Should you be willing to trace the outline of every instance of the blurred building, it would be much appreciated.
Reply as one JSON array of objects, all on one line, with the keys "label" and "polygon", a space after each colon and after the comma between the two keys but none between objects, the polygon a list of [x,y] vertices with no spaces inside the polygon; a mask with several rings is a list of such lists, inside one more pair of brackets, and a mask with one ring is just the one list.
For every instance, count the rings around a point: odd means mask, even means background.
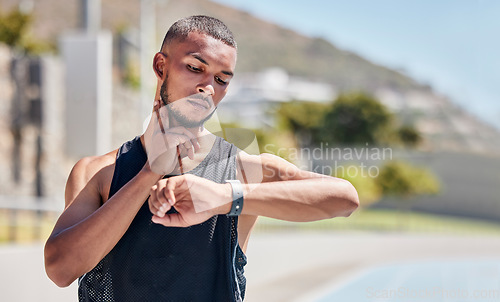
[{"label": "blurred building", "polygon": [[63,77],[62,65],[60,60],[53,56],[39,57],[28,57],[15,52],[4,45],[0,45],[0,139],[2,143],[0,147],[0,195],[21,196],[31,195],[36,196],[43,196],[52,195],[61,190],[60,185],[55,185],[65,180],[68,168],[66,157],[63,146],[64,136],[63,118],[64,102],[64,88],[61,84]]},{"label": "blurred building", "polygon": [[274,67],[257,72],[238,73],[231,82],[229,91],[222,103],[219,105],[218,114],[222,122],[234,122],[246,127],[259,128],[266,126],[274,126],[274,120],[272,114],[272,110],[277,104],[294,100],[316,102],[330,102],[336,97],[337,92],[334,86],[324,82],[313,81],[303,78],[289,75],[284,69]]}]

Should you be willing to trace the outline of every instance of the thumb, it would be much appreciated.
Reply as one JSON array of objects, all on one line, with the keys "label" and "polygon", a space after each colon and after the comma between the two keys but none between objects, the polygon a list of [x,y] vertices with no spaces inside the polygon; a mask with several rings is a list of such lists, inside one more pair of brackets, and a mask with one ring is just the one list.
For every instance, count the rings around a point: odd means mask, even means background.
[{"label": "thumb", "polygon": [[167,214],[163,217],[158,217],[160,216],[153,215],[152,220],[153,223],[160,224],[164,226],[171,227],[186,227],[187,225],[185,221],[182,218],[181,214],[177,213],[172,213],[174,214]]}]

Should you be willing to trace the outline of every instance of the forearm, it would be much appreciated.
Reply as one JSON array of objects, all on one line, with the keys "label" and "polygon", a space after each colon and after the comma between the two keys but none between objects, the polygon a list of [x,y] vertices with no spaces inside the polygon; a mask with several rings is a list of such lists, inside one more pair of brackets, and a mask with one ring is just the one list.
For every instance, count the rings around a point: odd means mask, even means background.
[{"label": "forearm", "polygon": [[340,216],[349,216],[357,207],[359,203],[357,193],[353,186],[345,180],[329,177],[322,178],[271,182],[256,184],[248,184],[244,186],[244,199],[243,214],[264,216],[289,221],[312,221],[330,218]]},{"label": "forearm", "polygon": [[95,212],[82,221],[51,236],[47,242],[45,249],[46,270],[51,279],[60,286],[67,286],[77,278],[94,267],[116,244],[126,231],[149,194],[151,186],[155,184],[159,177],[155,174],[143,170]]}]

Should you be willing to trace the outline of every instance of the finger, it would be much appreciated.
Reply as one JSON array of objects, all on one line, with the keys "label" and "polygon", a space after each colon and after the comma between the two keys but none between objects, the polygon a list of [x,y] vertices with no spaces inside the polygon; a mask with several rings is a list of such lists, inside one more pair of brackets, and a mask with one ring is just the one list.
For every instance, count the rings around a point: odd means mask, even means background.
[{"label": "finger", "polygon": [[164,135],[163,136],[164,142],[167,149],[172,151],[173,150],[178,146],[180,146],[186,144],[186,146],[189,146],[189,148],[194,148],[194,146],[189,138],[189,137],[179,133],[169,131]]},{"label": "finger", "polygon": [[166,215],[166,214],[171,208],[170,204],[166,203],[165,203],[161,205],[161,206],[156,213],[155,216],[162,217]]},{"label": "finger", "polygon": [[155,214],[160,217],[164,217],[165,213],[169,211],[171,207],[167,200],[165,196],[165,192],[166,182],[168,181],[161,181],[159,182],[158,183],[158,188],[156,191],[156,197],[157,201],[156,206],[158,210]]},{"label": "finger", "polygon": [[150,196],[150,200],[152,200],[150,209],[152,213],[152,214],[160,216],[163,217],[170,207],[169,205],[167,210],[166,211],[166,207],[158,201],[157,197],[158,195],[158,191],[157,191],[152,195]]},{"label": "finger", "polygon": [[178,146],[179,150],[178,151],[181,158],[185,158],[183,157],[187,156],[192,160],[194,160],[194,153],[193,148],[191,144],[187,142],[183,143]]},{"label": "finger", "polygon": [[157,214],[157,213],[159,209],[157,206],[158,202],[157,204],[156,193],[157,187],[156,185],[152,187],[150,192],[150,196],[148,200],[148,202],[149,208],[152,214]]},{"label": "finger", "polygon": [[169,200],[168,191],[166,187],[168,180],[165,182],[165,186],[162,188],[161,193],[161,201],[162,205],[160,209],[161,214],[164,214],[159,216],[161,217],[167,213],[171,208],[172,207],[170,202]]},{"label": "finger", "polygon": [[178,176],[180,177],[171,177],[168,182],[166,186],[166,194],[168,201],[172,207],[173,206],[174,206],[177,201],[175,194],[176,187],[178,187],[182,181],[182,176]]},{"label": "finger", "polygon": [[[169,203],[167,202],[158,202],[157,201],[156,206],[157,211],[152,214],[155,214],[156,216],[163,217],[169,211],[171,207]],[[157,191],[157,195],[155,196],[161,196],[163,200],[165,198],[161,192],[162,191]]]},{"label": "finger", "polygon": [[169,129],[169,132],[178,133],[176,134],[181,134],[188,137],[188,138],[191,142],[192,143],[195,150],[195,151],[199,151],[200,147],[200,145],[197,137],[191,132],[185,128],[183,127],[175,127],[171,129]]},{"label": "finger", "polygon": [[193,145],[190,140],[189,142],[185,142],[183,145],[187,152],[188,157],[192,160],[194,160],[194,149]]}]

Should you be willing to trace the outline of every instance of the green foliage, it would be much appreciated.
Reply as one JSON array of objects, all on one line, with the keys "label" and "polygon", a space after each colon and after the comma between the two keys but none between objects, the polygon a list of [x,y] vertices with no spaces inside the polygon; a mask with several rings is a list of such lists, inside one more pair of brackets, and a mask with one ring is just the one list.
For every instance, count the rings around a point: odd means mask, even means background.
[{"label": "green foliage", "polygon": [[286,103],[282,103],[276,111],[278,127],[281,131],[288,131],[296,134],[302,142],[306,136],[308,139],[307,144],[321,141],[320,132],[321,132],[322,124],[325,113],[329,110],[330,104],[326,104],[313,102],[299,101],[293,101]]},{"label": "green foliage", "polygon": [[279,133],[281,132],[271,130],[267,131],[262,129],[254,129],[259,147],[261,153],[269,153],[280,157],[288,161],[293,162],[290,152],[296,145],[293,135],[291,133],[285,132]]},{"label": "green foliage", "polygon": [[31,15],[24,14],[18,10],[13,10],[5,14],[0,15],[0,41],[6,44],[11,47],[18,47],[22,45],[22,40],[25,35],[28,28],[31,23],[32,19]]},{"label": "green foliage", "polygon": [[408,125],[404,125],[398,129],[398,136],[400,140],[405,146],[412,147],[416,147],[422,140],[422,138],[419,132],[413,127]]},{"label": "green foliage", "polygon": [[399,128],[396,125],[396,118],[389,110],[374,97],[363,93],[348,93],[340,95],[334,102],[328,104],[302,101],[295,101],[281,104],[276,111],[276,118],[278,122],[278,128],[283,131],[289,131],[295,133],[302,145],[306,145],[324,143],[350,145],[363,145],[367,143],[373,145],[395,145],[402,144],[409,147],[415,147],[421,142],[422,137],[414,127],[406,125]]},{"label": "green foliage", "polygon": [[321,125],[322,119],[325,113],[329,108],[331,104],[326,104],[313,102],[293,101],[292,102],[282,103],[277,111],[279,125],[287,129],[291,129],[295,131],[303,129],[308,129],[310,130],[319,128]]},{"label": "green foliage", "polygon": [[432,173],[426,169],[414,166],[407,163],[394,161],[396,162],[389,162],[380,169],[380,173],[376,179],[377,183],[380,187],[382,192],[385,196],[391,196],[403,198],[407,198],[418,195],[424,195],[437,194],[440,189],[440,183]]},{"label": "green foliage", "polygon": [[139,90],[141,85],[139,67],[134,64],[130,62],[127,62],[125,69],[123,73],[123,82],[128,86],[135,90]]},{"label": "green foliage", "polygon": [[13,48],[18,49],[26,53],[35,54],[47,51],[54,48],[48,44],[40,42],[30,37],[28,32],[33,20],[33,16],[30,14],[25,14],[17,9],[14,9],[9,12],[4,14],[0,12],[0,42],[2,42]]},{"label": "green foliage", "polygon": [[362,93],[341,94],[324,117],[324,124],[322,128],[322,137],[327,141],[345,144],[364,144],[366,143],[379,145],[390,142],[390,137],[393,118],[388,109],[373,97]]},{"label": "green foliage", "polygon": [[379,168],[377,175],[370,175],[374,171],[368,171],[361,166],[353,164],[338,167],[333,176],[348,180],[356,189],[358,193],[361,205],[365,207],[380,200],[382,196],[401,198],[406,199],[420,195],[438,194],[440,190],[440,183],[432,172],[424,168],[420,168],[401,161],[391,161]]}]

